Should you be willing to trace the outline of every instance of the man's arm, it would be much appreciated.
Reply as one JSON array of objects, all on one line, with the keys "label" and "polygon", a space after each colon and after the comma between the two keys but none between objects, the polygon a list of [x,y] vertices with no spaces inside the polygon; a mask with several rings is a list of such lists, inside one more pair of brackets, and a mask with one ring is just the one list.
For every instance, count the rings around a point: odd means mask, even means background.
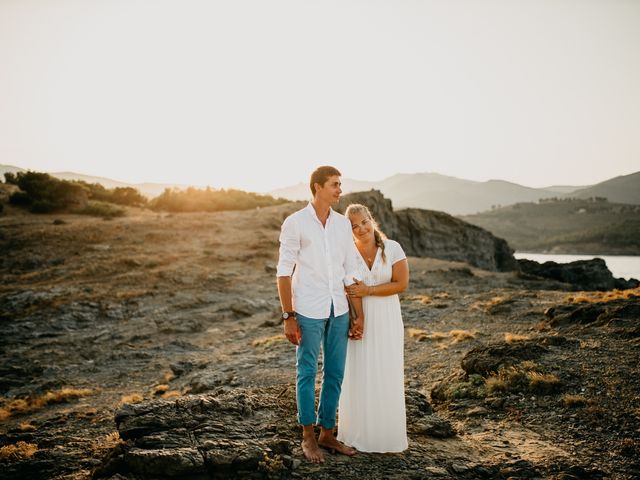
[{"label": "man's arm", "polygon": [[[290,276],[278,276],[277,281],[278,291],[282,309],[283,312],[289,312],[293,311],[292,298],[292,282]],[[288,340],[295,345],[298,345],[301,338],[301,332],[296,318],[293,316],[284,320],[284,333]]]},{"label": "man's arm", "polygon": [[[283,312],[293,312],[292,276],[300,247],[300,238],[296,222],[292,217],[288,217],[283,223],[279,240],[280,240],[279,260],[277,267],[277,284],[280,301]],[[284,333],[291,343],[298,345],[301,337],[301,333],[295,315],[284,320]]]}]

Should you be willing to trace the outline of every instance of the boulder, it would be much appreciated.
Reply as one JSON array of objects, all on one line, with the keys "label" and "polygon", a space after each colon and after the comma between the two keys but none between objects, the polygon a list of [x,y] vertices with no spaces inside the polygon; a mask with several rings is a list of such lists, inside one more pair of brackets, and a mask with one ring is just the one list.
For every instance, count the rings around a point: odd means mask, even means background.
[{"label": "boulder", "polygon": [[590,260],[583,260],[566,263],[560,263],[549,261],[542,263],[526,259],[521,259],[517,260],[520,271],[528,275],[554,280],[569,284],[576,290],[599,290],[604,291],[616,288],[621,289],[636,288],[639,284],[638,280],[634,279],[626,280],[621,278],[617,279],[613,277],[604,260],[599,258],[595,258]]},{"label": "boulder", "polygon": [[512,366],[527,360],[533,360],[548,352],[548,349],[535,341],[524,341],[515,343],[501,343],[473,348],[463,358],[461,362],[461,367],[468,375],[475,374],[486,376],[497,371],[501,368]]},{"label": "boulder", "polygon": [[358,192],[345,195],[341,200],[337,210],[343,213],[349,204],[360,203],[368,207],[382,230],[387,236],[399,242],[407,255],[465,262],[482,269],[494,271],[510,271],[517,270],[517,263],[513,255],[513,251],[505,240],[496,237],[486,230],[463,221],[443,212],[412,208],[393,211],[391,200],[387,199],[376,189],[366,192]]}]

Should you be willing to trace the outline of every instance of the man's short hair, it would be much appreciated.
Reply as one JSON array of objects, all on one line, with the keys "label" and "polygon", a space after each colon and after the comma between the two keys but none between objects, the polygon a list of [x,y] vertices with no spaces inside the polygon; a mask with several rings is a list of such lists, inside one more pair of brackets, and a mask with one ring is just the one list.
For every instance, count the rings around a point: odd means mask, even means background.
[{"label": "man's short hair", "polygon": [[329,166],[320,166],[311,174],[310,183],[311,194],[315,196],[316,191],[315,186],[316,183],[320,185],[324,186],[329,177],[337,175],[337,176],[341,176],[341,174],[335,167]]}]

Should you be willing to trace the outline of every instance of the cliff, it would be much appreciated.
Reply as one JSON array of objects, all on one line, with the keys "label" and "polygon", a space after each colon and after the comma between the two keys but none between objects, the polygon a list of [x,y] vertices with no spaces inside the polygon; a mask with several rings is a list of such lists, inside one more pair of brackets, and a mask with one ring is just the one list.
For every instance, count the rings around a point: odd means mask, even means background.
[{"label": "cliff", "polygon": [[465,262],[482,269],[493,271],[513,271],[518,269],[512,250],[505,240],[496,237],[486,230],[456,218],[444,212],[411,208],[393,211],[392,202],[375,189],[367,192],[358,192],[346,195],[341,200],[337,210],[343,212],[350,203],[360,203],[366,205],[371,211],[383,232],[389,237],[399,242],[408,256],[429,257],[445,260]]}]

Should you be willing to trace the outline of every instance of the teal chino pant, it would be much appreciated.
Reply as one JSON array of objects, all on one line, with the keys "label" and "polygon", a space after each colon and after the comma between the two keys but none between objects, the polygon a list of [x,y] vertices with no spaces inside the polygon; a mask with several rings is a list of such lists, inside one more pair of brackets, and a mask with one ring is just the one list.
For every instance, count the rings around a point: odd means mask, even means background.
[{"label": "teal chino pant", "polygon": [[[348,312],[335,318],[332,304],[329,318],[323,319],[308,318],[298,314],[297,320],[301,330],[302,339],[296,350],[296,394],[298,410],[298,420],[301,425],[307,426],[316,422],[321,426],[328,429],[334,428],[336,421],[336,414],[344,373],[348,339],[349,319]],[[315,380],[317,372],[319,352],[321,347],[323,351],[323,377],[317,416],[315,412]]]}]

